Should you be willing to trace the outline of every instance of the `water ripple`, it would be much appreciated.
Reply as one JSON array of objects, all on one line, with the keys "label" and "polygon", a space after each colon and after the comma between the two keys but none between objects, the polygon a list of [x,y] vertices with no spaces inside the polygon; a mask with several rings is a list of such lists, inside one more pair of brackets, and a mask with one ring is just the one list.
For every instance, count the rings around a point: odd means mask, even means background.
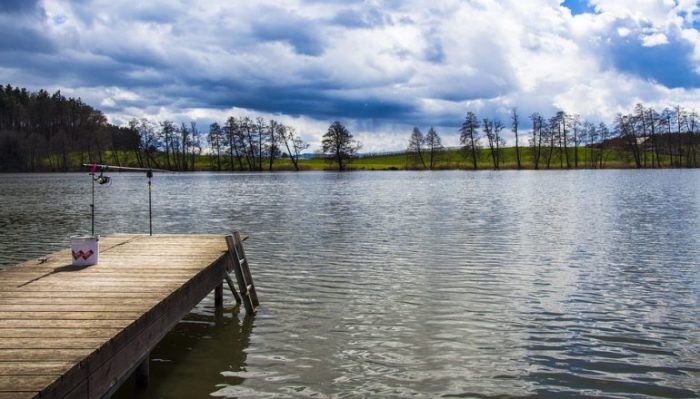
[{"label": "water ripple", "polygon": [[[246,244],[263,307],[254,319],[242,316],[227,293],[225,311],[215,309],[210,295],[154,350],[153,384],[141,397],[231,397],[252,398],[441,397],[500,398],[568,397],[687,398],[700,396],[700,171],[680,170],[647,171],[366,173],[195,174],[157,175],[154,181],[155,231],[217,233],[238,229],[252,236]],[[68,235],[89,230],[88,177],[76,175],[0,175],[0,264],[10,264],[65,246]],[[97,227],[100,233],[147,231],[144,177],[115,174],[111,187],[98,189]],[[133,391],[127,385],[117,397],[132,397]]]}]

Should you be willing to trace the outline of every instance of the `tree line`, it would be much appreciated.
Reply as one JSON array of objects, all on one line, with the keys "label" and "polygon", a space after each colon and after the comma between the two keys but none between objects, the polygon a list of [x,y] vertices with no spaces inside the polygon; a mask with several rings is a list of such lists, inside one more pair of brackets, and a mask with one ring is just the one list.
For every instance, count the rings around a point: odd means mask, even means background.
[{"label": "tree line", "polygon": [[[678,106],[657,111],[652,107],[637,104],[631,113],[616,115],[612,129],[603,122],[595,123],[584,120],[578,115],[560,111],[547,118],[537,112],[529,114],[530,130],[525,135],[522,130],[521,116],[516,108],[512,109],[509,116],[510,128],[515,140],[515,146],[512,150],[515,168],[549,169],[554,168],[604,168],[609,157],[621,154],[636,168],[689,167],[698,167],[698,147],[700,143],[699,119],[697,113]],[[492,169],[498,169],[504,166],[506,144],[502,131],[508,127],[498,118],[478,118],[474,112],[468,112],[459,129],[459,139],[463,160],[473,169],[478,169],[480,161],[487,157]],[[425,137],[416,126],[410,134],[406,150],[410,168],[435,169],[436,162],[446,154],[440,138],[431,126]]]},{"label": "tree line", "polygon": [[[44,90],[33,92],[9,85],[0,88],[0,171],[75,171],[81,164],[95,162],[183,171],[207,169],[222,171],[254,171],[273,170],[275,163],[282,159],[297,171],[301,169],[300,156],[308,147],[295,128],[271,119],[231,116],[221,123],[212,123],[206,131],[201,131],[195,122],[177,124],[172,121],[131,120],[126,127],[109,124],[103,113],[78,99],[65,97],[59,90],[52,94]],[[507,126],[500,118],[481,118],[469,111],[458,129],[462,163],[447,167],[463,167],[464,162],[473,169],[486,162],[494,169],[506,167],[541,169],[555,168],[604,168],[609,157],[622,155],[636,168],[697,167],[700,138],[697,113],[678,106],[659,111],[638,103],[630,113],[617,115],[611,127],[602,122],[585,121],[578,115],[560,111],[548,117],[536,112],[525,118],[530,126],[525,126],[516,108],[511,110]],[[431,126],[425,134],[417,126],[411,131],[406,149],[407,168],[432,169],[445,166],[446,150],[437,131]],[[346,127],[337,121],[331,124],[322,139],[321,151],[331,167],[344,171],[362,147]],[[515,140],[515,148],[507,147],[503,132],[509,128]]]},{"label": "tree line", "polygon": [[[67,98],[58,91],[50,95],[46,90],[30,92],[24,88],[13,87],[9,84],[4,87],[0,86],[0,171],[14,171],[67,170],[74,169],[76,164],[91,162],[106,163],[105,152],[109,147],[115,155],[120,150],[126,150],[138,144],[138,137],[131,129],[110,125],[102,112],[84,103],[81,99]],[[119,162],[119,160],[109,160],[109,162]]]},{"label": "tree line", "polygon": [[[179,127],[170,121],[155,123],[146,119],[130,121],[129,128],[137,133],[141,143],[134,151],[139,165],[179,171],[193,170],[202,168],[220,171],[255,171],[272,170],[274,162],[282,158],[290,159],[294,168],[299,171],[299,154],[308,147],[293,127],[285,125],[273,119],[267,121],[260,117],[254,119],[248,116],[235,117],[231,116],[222,124],[215,122],[210,125],[207,133],[200,132],[195,122],[191,122],[189,126],[183,123]],[[196,160],[208,158],[208,165],[196,167]]]},{"label": "tree line", "polygon": [[[118,166],[126,165],[182,171],[205,169],[238,171],[242,170],[253,171],[271,170],[275,161],[281,158],[289,158],[295,170],[299,170],[299,154],[308,148],[294,128],[273,120],[246,116],[230,117],[222,124],[212,123],[207,132],[202,132],[195,122],[177,124],[168,120],[157,122],[146,119],[132,119],[125,128],[110,124],[102,112],[86,104],[82,100],[63,96],[60,91],[50,94],[43,89],[33,93],[26,89],[7,85],[0,88],[0,171],[63,171],[76,170],[84,163],[109,163]],[[196,165],[203,159],[208,160],[208,165]]]},{"label": "tree line", "polygon": [[[109,124],[104,114],[78,99],[64,97],[59,90],[52,94],[44,90],[34,92],[8,85],[0,88],[0,171],[63,171],[76,170],[84,163],[105,163],[181,171],[204,169],[223,171],[254,171],[273,170],[274,163],[281,159],[288,160],[295,170],[300,170],[300,154],[310,146],[303,141],[296,129],[272,119],[268,121],[260,117],[231,116],[222,123],[213,122],[206,132],[201,131],[195,122],[177,124],[169,120],[156,122],[145,118],[131,120],[125,128]],[[360,149],[360,145],[345,126],[336,121],[330,125],[322,143],[323,150],[329,163],[337,166],[338,170],[344,170]]]}]

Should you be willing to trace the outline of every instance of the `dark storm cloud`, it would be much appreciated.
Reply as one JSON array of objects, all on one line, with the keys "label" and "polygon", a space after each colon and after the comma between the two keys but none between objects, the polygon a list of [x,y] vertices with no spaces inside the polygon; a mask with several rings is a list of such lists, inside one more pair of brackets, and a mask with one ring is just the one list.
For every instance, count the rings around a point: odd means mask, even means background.
[{"label": "dark storm cloud", "polygon": [[[247,108],[263,110],[269,112],[280,112],[291,115],[312,115],[317,119],[340,118],[340,117],[364,119],[365,118],[385,120],[410,116],[412,112],[417,111],[416,107],[404,100],[398,99],[389,100],[380,98],[343,98],[333,94],[321,92],[308,88],[287,88],[269,89],[263,88],[262,90],[251,92],[239,98],[237,102]],[[278,92],[281,96],[269,97],[269,92]]]},{"label": "dark storm cloud", "polygon": [[225,85],[214,85],[209,82],[189,81],[182,85],[175,85],[160,91],[161,95],[179,99],[186,107],[221,108],[237,107],[272,113],[279,113],[296,116],[309,115],[316,119],[350,118],[388,120],[394,118],[414,118],[418,113],[418,109],[412,101],[398,98],[390,100],[374,97],[351,98],[340,96],[333,90],[327,91],[314,86],[270,85],[250,87],[240,82],[230,82]]},{"label": "dark storm cloud", "polygon": [[251,22],[251,31],[253,38],[262,41],[275,41],[287,43],[299,54],[313,56],[318,56],[322,54],[324,50],[323,36],[318,28],[318,21],[316,21],[293,14],[280,9],[272,8],[268,8],[261,11],[260,16]]},{"label": "dark storm cloud", "polygon": [[26,13],[35,12],[39,10],[38,0],[2,0],[0,3],[0,13]]},{"label": "dark storm cloud", "polygon": [[43,29],[43,24],[45,17],[45,13],[43,9],[37,1],[7,0],[2,0],[0,3],[0,52],[11,52],[15,53],[36,52],[50,52],[54,51],[55,47],[51,39]]},{"label": "dark storm cloud", "polygon": [[0,52],[31,53],[37,52],[44,53],[54,52],[55,48],[53,42],[42,33],[34,29],[20,26],[15,26],[4,24],[0,24]]}]

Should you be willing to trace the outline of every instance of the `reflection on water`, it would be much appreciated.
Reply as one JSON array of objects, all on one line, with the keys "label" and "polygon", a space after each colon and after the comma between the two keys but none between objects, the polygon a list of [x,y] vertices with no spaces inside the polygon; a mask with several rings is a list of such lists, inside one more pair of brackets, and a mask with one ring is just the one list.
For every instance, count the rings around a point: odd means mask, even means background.
[{"label": "reflection on water", "polygon": [[[187,398],[203,396],[202,387],[238,386],[245,381],[246,352],[250,344],[250,338],[253,327],[253,317],[239,317],[238,308],[216,309],[211,298],[207,298],[198,306],[197,311],[190,314],[152,350],[150,366],[151,379],[149,385],[144,389],[135,387],[134,378],[129,379],[114,397],[121,398],[179,397]],[[192,384],[193,379],[198,382]]]},{"label": "reflection on water", "polygon": [[[209,297],[169,334],[153,353],[152,384],[140,397],[409,397],[696,397],[700,392],[700,171],[664,170],[659,171],[419,172],[233,174],[157,174],[154,180],[155,232],[225,232],[236,228],[252,237],[246,244],[263,309],[254,319],[246,319],[230,309],[217,316]],[[9,264],[67,246],[68,235],[89,230],[89,179],[84,175],[0,175],[0,264]],[[138,175],[114,175],[112,187],[98,187],[97,228],[100,233],[148,231],[145,177]],[[129,398],[134,388],[126,385],[118,395]]]}]

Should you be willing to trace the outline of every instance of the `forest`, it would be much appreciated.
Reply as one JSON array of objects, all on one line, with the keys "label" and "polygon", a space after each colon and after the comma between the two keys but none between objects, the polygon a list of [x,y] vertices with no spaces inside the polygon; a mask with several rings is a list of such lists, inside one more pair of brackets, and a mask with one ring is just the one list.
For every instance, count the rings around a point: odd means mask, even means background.
[{"label": "forest", "polygon": [[[0,171],[32,172],[37,171],[77,171],[83,163],[107,163],[119,166],[133,166],[183,171],[207,169],[236,171],[241,170],[256,171],[271,170],[276,159],[283,157],[290,159],[295,169],[301,152],[307,148],[293,128],[280,123],[246,116],[229,118],[221,125],[214,123],[208,127],[208,133],[201,132],[195,122],[178,124],[168,120],[155,122],[145,119],[129,121],[128,126],[116,126],[109,123],[103,113],[78,99],[67,98],[58,91],[52,94],[44,90],[30,92],[25,89],[8,85],[0,88]],[[202,165],[202,158],[208,159],[208,165]]]},{"label": "forest", "polygon": [[[535,112],[524,118],[513,108],[506,124],[499,119],[481,118],[468,111],[458,131],[460,147],[445,148],[437,131],[432,126],[424,135],[418,127],[411,130],[406,151],[378,154],[360,154],[360,145],[340,122],[334,122],[324,137],[323,153],[314,154],[311,160],[301,154],[310,146],[303,141],[295,128],[276,121],[246,116],[230,117],[221,123],[216,122],[202,129],[194,122],[178,124],[172,121],[131,120],[126,127],[109,124],[103,113],[79,99],[65,97],[58,91],[52,94],[44,90],[33,92],[9,85],[0,88],[0,172],[76,171],[85,162],[185,171],[204,170],[227,171],[250,171],[336,169],[492,169],[640,168],[699,167],[697,150],[700,140],[697,113],[678,106],[658,110],[639,104],[629,113],[617,115],[611,126],[582,120],[580,116],[560,111],[548,117]],[[329,137],[348,139],[343,148],[326,143]],[[506,147],[504,129],[510,129],[516,145]]]}]

